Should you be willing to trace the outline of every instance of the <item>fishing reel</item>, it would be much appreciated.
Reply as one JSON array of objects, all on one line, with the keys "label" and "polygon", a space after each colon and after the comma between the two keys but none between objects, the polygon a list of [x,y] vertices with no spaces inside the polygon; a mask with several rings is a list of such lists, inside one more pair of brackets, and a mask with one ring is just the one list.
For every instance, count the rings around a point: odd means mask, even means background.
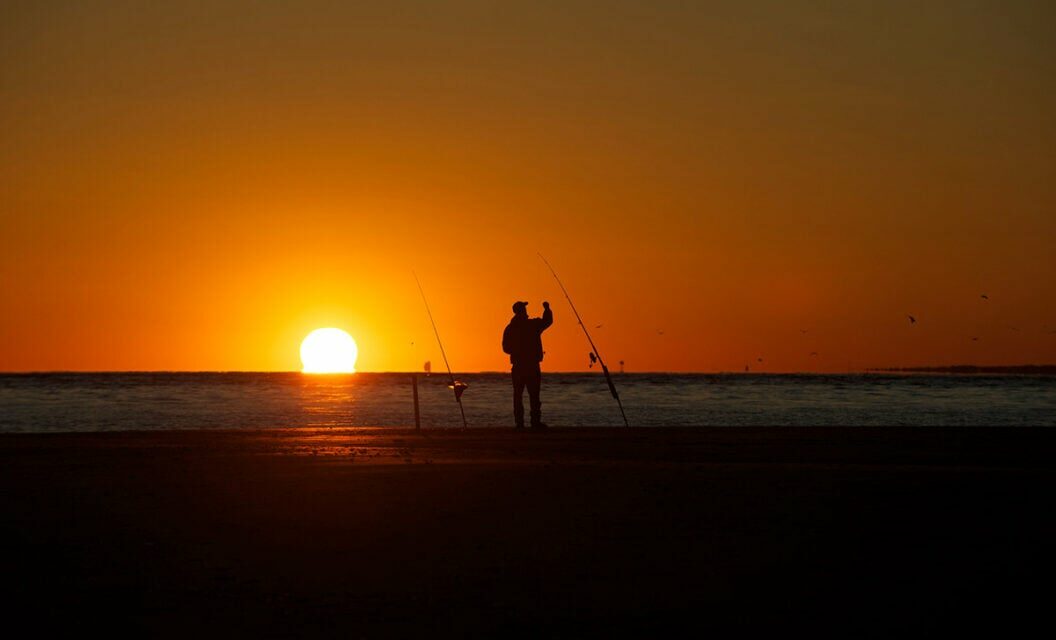
[{"label": "fishing reel", "polygon": [[461,397],[464,392],[468,387],[468,384],[456,380],[447,386],[452,389],[455,395],[456,401],[460,401]]}]

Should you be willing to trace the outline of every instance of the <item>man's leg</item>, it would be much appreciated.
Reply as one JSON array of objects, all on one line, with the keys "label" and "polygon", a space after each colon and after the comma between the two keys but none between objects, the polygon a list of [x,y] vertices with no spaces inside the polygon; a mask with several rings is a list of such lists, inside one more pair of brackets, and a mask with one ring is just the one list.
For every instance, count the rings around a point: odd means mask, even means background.
[{"label": "man's leg", "polygon": [[541,372],[537,364],[526,375],[525,385],[527,386],[530,404],[530,417],[532,426],[537,427],[541,425],[541,403],[540,399],[541,377]]},{"label": "man's leg", "polygon": [[512,371],[513,393],[513,404],[515,423],[515,428],[524,428],[524,423],[523,393],[525,386],[525,382],[523,374],[517,367],[513,367]]}]

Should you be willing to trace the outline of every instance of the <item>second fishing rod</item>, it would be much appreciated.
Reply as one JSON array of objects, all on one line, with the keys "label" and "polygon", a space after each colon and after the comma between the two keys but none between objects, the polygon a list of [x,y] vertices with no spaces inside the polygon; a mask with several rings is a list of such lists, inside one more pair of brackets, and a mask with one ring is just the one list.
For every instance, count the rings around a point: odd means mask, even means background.
[{"label": "second fishing rod", "polygon": [[454,377],[435,322],[424,291],[416,273],[412,272],[426,308],[428,316],[438,343],[448,374],[450,381],[449,387],[453,390],[454,396],[459,408],[462,420],[463,428],[467,428],[467,422],[461,398],[462,394],[468,386],[464,383],[455,379]]}]

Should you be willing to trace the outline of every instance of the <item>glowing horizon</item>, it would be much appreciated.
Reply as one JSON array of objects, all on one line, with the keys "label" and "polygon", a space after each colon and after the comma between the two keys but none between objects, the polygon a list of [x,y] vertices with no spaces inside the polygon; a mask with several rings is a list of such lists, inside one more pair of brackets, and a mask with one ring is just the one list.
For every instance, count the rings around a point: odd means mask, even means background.
[{"label": "glowing horizon", "polygon": [[588,371],[587,346],[558,288],[535,252],[543,252],[558,271],[611,369],[624,359],[627,371],[842,371],[895,366],[1056,363],[1056,119],[1056,41],[1049,32],[1056,6],[1013,2],[982,6],[728,2],[702,6],[670,2],[602,7],[578,0],[560,6],[512,2],[501,12],[475,1],[427,11],[410,0],[379,5],[222,3],[217,7],[178,1],[148,6],[12,8],[0,23],[0,37],[12,47],[0,61],[0,371],[113,370],[299,371],[299,343],[317,327],[342,327],[358,341],[360,371],[420,371],[424,362],[443,363],[411,272],[421,278],[454,370],[503,371],[510,366],[498,343],[514,300],[528,300],[533,317],[549,299],[556,321],[544,338],[544,371]]}]

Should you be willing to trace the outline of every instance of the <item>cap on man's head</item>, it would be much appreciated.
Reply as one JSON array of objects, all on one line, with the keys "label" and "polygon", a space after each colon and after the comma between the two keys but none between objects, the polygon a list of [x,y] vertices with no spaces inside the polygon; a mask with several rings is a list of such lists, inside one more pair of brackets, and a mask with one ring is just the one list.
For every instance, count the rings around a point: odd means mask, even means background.
[{"label": "cap on man's head", "polygon": [[526,313],[526,309],[528,302],[523,301],[519,301],[512,304],[512,309],[515,314],[522,312]]}]

